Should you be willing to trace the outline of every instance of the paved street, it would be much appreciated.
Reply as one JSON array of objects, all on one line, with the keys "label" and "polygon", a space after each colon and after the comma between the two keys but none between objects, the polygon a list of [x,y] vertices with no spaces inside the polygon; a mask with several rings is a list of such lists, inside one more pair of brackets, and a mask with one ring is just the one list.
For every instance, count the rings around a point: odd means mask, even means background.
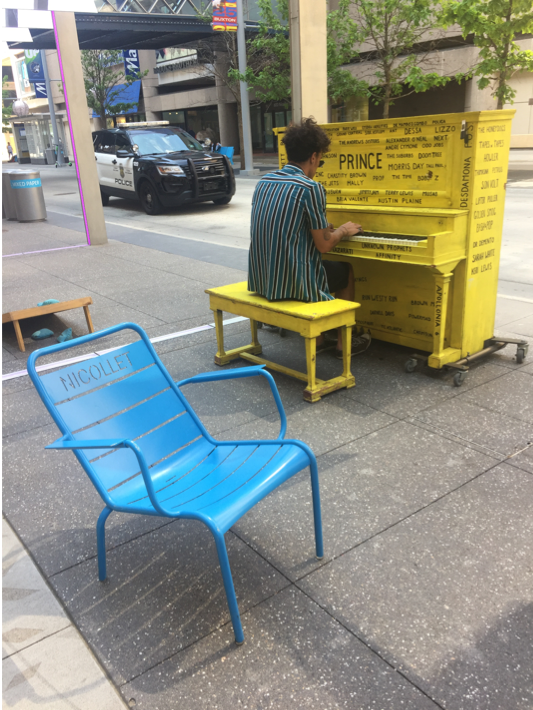
[{"label": "paved street", "polygon": [[[473,365],[462,387],[453,387],[452,375],[421,368],[410,375],[403,370],[409,349],[378,342],[351,362],[357,387],[331,394],[313,406],[302,401],[302,382],[275,374],[288,421],[288,436],[306,441],[318,455],[326,554],[321,562],[314,558],[308,472],[301,472],[246,515],[225,536],[247,641],[242,647],[235,646],[213,540],[199,523],[113,514],[107,523],[108,581],[97,580],[95,525],[103,504],[72,454],[44,450],[59,434],[24,370],[28,353],[43,344],[31,341],[32,323],[23,324],[27,353],[19,352],[11,324],[3,328],[3,392],[4,630],[3,665],[4,706],[16,710],[115,710],[121,706],[150,710],[338,710],[531,710],[533,703],[531,648],[533,641],[533,355],[519,366],[511,346]],[[245,279],[251,180],[239,179],[236,200],[226,207],[200,206],[149,219],[138,207],[113,199],[105,212],[111,239],[105,247],[43,251],[83,243],[73,170],[42,169],[49,221],[24,225],[3,220],[3,254],[37,253],[3,259],[4,311],[32,306],[45,298],[93,297],[91,310],[96,330],[129,320],[139,323],[152,338],[174,334],[154,346],[175,381],[214,368],[215,334],[212,327],[190,335],[184,331],[214,322],[204,289]],[[533,219],[527,170],[508,188],[495,334],[533,341]],[[270,393],[257,378],[188,388],[186,394],[211,433],[226,440],[276,436],[279,421]],[[306,352],[298,335],[284,338],[264,327],[259,333],[266,358],[303,370]],[[73,310],[38,322],[56,333],[71,326],[76,336],[87,332],[83,314]],[[227,325],[227,347],[248,343],[247,322]],[[327,352],[319,356],[318,375],[327,379],[339,373],[340,363]],[[113,336],[102,348],[129,343],[125,336]],[[73,354],[94,352],[87,345]]]}]

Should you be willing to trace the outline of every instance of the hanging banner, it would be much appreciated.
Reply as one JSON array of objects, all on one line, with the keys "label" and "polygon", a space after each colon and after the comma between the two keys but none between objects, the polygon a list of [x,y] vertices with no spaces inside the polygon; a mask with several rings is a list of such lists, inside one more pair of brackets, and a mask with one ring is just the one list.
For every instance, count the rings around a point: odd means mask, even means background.
[{"label": "hanging banner", "polygon": [[45,82],[36,82],[34,83],[35,91],[35,97],[38,98],[48,98],[47,95],[46,86]]},{"label": "hanging banner", "polygon": [[236,2],[229,2],[217,0],[213,0],[213,15],[212,28],[216,31],[237,31],[237,6]]},{"label": "hanging banner", "polygon": [[137,50],[123,50],[123,56],[125,71],[125,76],[137,76],[140,71],[139,56]]},{"label": "hanging banner", "polygon": [[31,82],[44,82],[44,74],[41,59],[41,52],[37,50],[25,50],[24,55],[24,61],[26,68],[28,79]]}]

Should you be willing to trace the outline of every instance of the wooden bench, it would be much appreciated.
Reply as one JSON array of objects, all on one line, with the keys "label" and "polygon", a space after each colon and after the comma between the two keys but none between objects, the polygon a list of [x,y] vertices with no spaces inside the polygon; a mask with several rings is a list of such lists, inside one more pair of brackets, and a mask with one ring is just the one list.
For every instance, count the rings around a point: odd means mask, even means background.
[{"label": "wooden bench", "polygon": [[[210,299],[210,307],[214,313],[218,348],[215,358],[216,365],[224,365],[239,357],[256,364],[265,364],[268,368],[307,382],[307,386],[303,394],[304,400],[311,402],[319,401],[323,395],[340,389],[355,387],[355,379],[350,370],[351,354],[351,338],[352,328],[355,324],[355,313],[358,303],[338,299],[314,303],[305,303],[297,301],[282,301],[272,302],[247,290],[247,281],[226,286],[205,290]],[[258,339],[257,328],[258,321],[298,333],[305,338],[307,372],[303,373],[264,359],[257,356],[263,351]],[[322,332],[343,327],[343,370],[340,376],[327,380],[316,379],[316,339]],[[223,326],[223,312],[247,317],[250,321],[252,344],[226,351],[224,347]]]},{"label": "wooden bench", "polygon": [[20,327],[19,321],[29,318],[61,312],[81,307],[84,311],[86,320],[90,333],[94,333],[94,329],[89,310],[89,306],[93,303],[91,297],[84,297],[74,300],[50,304],[45,306],[38,306],[22,310],[4,313],[2,316],[2,323],[13,322],[19,348],[23,352],[25,352],[25,347]]}]

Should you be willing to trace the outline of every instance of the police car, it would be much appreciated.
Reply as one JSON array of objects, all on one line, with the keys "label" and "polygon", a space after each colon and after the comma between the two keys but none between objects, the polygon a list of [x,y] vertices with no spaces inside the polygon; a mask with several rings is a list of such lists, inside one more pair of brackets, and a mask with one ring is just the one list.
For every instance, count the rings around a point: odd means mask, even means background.
[{"label": "police car", "polygon": [[167,121],[155,122],[129,123],[119,128],[102,130],[92,133],[102,200],[103,205],[108,205],[110,196],[139,200],[148,215],[157,215],[166,207],[174,207],[189,203],[211,201],[218,205],[229,204],[235,192],[235,181],[233,169],[227,157],[207,150],[195,139],[182,129],[172,126]]}]

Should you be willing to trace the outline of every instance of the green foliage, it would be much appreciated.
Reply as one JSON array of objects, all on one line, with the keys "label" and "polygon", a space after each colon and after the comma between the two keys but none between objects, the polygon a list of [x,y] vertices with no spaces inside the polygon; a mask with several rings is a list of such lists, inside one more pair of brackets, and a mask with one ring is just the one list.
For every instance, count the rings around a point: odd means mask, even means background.
[{"label": "green foliage", "polygon": [[435,0],[349,0],[356,17],[353,22],[357,27],[356,42],[368,44],[368,60],[373,62],[375,68],[374,75],[378,81],[378,86],[367,83],[368,93],[375,104],[383,102],[383,117],[388,118],[389,107],[394,99],[415,92],[422,92],[437,86],[442,86],[451,80],[451,77],[425,71],[424,66],[428,52],[434,47],[430,41],[427,52],[420,52],[419,43],[427,40],[427,33],[436,27],[438,7]]},{"label": "green foliage", "polygon": [[357,54],[354,48],[359,34],[359,29],[350,16],[350,0],[340,0],[337,10],[328,13],[327,20],[327,56],[328,78],[328,91],[329,97],[333,103],[343,102],[353,96],[359,95],[368,96],[368,87],[367,83],[356,78],[347,70],[341,67],[351,62]]},{"label": "green foliage", "polygon": [[[261,18],[258,35],[247,43],[247,73],[242,77],[254,91],[258,100],[266,103],[290,101],[291,91],[291,64],[288,28],[289,13],[288,0],[257,0]],[[357,94],[366,93],[366,85],[358,80],[347,70],[341,68],[343,64],[349,63],[355,54],[354,45],[357,29],[349,17],[349,0],[340,0],[338,10],[328,13],[327,24],[327,46],[328,92],[330,98],[334,103]],[[229,73],[231,80],[238,81],[241,77],[237,69]]]},{"label": "green foliage", "polygon": [[86,50],[81,52],[81,58],[88,106],[94,110],[101,118],[106,116],[120,114],[138,106],[137,102],[122,102],[120,98],[123,88],[117,88],[117,84],[130,84],[146,75],[147,71],[124,77],[123,58],[121,50]]},{"label": "green foliage", "polygon": [[470,72],[470,76],[478,76],[477,85],[481,90],[492,84],[494,89],[492,95],[497,98],[499,110],[506,103],[512,103],[517,92],[508,84],[509,80],[516,71],[533,71],[533,52],[520,49],[515,40],[519,35],[533,33],[533,8],[530,0],[452,0],[444,5],[443,20],[446,24],[459,24],[462,30],[463,37],[473,34],[475,46],[479,48],[479,60]]},{"label": "green foliage", "polygon": [[8,97],[9,91],[5,89],[5,86],[8,81],[8,77],[3,75],[2,80],[2,132],[4,133],[11,132],[11,124],[9,123],[9,119],[13,113],[11,102],[6,106],[4,103],[3,99]]},{"label": "green foliage", "polygon": [[[247,42],[247,71],[243,78],[254,91],[259,101],[267,103],[272,101],[277,102],[289,101],[291,92],[290,59],[290,44],[287,29],[289,12],[288,7],[288,0],[258,0],[258,6],[261,19],[258,34],[255,38]],[[241,77],[238,71],[233,71],[232,76],[233,80],[239,81]]]}]

